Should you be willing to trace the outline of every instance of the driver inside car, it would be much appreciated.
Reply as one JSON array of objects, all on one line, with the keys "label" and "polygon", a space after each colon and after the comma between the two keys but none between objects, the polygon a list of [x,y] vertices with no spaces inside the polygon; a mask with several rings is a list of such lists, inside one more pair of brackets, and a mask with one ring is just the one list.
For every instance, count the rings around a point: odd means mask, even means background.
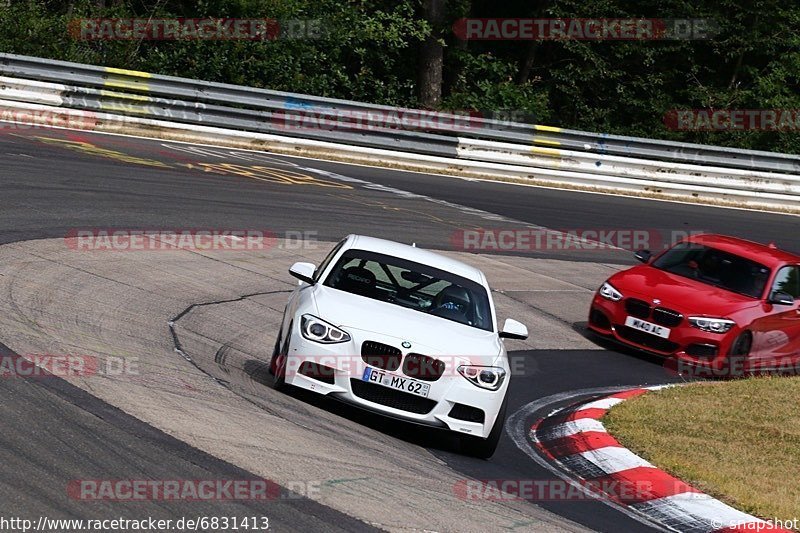
[{"label": "driver inside car", "polygon": [[466,324],[470,323],[469,318],[469,313],[471,305],[470,298],[468,290],[458,285],[453,284],[446,287],[436,295],[431,311],[431,314]]}]

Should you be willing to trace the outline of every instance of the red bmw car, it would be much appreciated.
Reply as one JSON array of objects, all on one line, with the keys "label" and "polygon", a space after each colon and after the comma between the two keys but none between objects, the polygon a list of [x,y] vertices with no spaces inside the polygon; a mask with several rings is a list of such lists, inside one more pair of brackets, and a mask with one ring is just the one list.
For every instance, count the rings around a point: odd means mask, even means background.
[{"label": "red bmw car", "polygon": [[717,235],[695,235],[654,256],[645,249],[634,254],[643,264],[615,274],[602,284],[593,299],[589,314],[589,327],[592,331],[639,350],[670,358],[680,371],[698,370],[721,376],[729,376],[800,369],[800,257],[774,247],[736,238]]}]

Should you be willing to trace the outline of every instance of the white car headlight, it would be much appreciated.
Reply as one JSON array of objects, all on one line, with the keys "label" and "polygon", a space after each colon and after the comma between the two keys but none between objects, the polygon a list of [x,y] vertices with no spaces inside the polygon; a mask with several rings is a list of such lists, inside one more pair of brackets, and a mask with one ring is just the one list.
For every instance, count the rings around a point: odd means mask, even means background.
[{"label": "white car headlight", "polygon": [[691,316],[688,319],[691,326],[695,327],[704,331],[723,334],[727,332],[735,326],[735,322],[729,319]]},{"label": "white car headlight", "polygon": [[460,365],[457,370],[462,376],[475,385],[481,388],[495,391],[500,388],[506,376],[506,372],[503,368],[482,366]]},{"label": "white car headlight", "polygon": [[621,300],[624,296],[617,290],[608,282],[604,282],[598,291],[601,296],[607,299],[615,302]]},{"label": "white car headlight", "polygon": [[309,314],[304,314],[301,318],[301,333],[304,338],[318,343],[329,344],[347,342],[351,340],[350,335],[346,332],[327,322],[319,318]]}]

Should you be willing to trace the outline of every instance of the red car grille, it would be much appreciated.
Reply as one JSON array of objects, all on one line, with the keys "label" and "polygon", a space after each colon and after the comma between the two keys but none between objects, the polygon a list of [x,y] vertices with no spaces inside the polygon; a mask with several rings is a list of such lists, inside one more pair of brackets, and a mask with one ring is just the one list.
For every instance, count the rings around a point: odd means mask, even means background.
[{"label": "red car grille", "polygon": [[651,319],[656,323],[668,327],[673,327],[677,326],[682,322],[683,316],[681,313],[667,308],[659,307],[653,308],[651,316],[651,306],[645,301],[634,298],[628,298],[625,302],[625,309],[628,314],[635,317],[643,319]]},{"label": "red car grille", "polygon": [[658,307],[653,310],[652,319],[658,324],[669,327],[673,327],[678,326],[682,322],[683,316],[681,313],[670,309]]},{"label": "red car grille", "polygon": [[628,298],[625,302],[625,309],[629,315],[639,318],[645,319],[649,318],[650,314],[650,305],[645,301],[634,298]]}]

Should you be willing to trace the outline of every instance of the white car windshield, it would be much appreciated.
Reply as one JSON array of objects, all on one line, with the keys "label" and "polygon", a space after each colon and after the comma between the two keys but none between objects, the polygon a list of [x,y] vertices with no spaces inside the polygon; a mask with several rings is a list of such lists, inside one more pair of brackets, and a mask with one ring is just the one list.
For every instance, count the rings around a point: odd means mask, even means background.
[{"label": "white car windshield", "polygon": [[422,312],[488,331],[493,330],[491,313],[488,296],[483,286],[460,276],[425,265],[395,257],[362,250],[350,249],[344,253],[325,280],[324,285],[329,287]]}]

